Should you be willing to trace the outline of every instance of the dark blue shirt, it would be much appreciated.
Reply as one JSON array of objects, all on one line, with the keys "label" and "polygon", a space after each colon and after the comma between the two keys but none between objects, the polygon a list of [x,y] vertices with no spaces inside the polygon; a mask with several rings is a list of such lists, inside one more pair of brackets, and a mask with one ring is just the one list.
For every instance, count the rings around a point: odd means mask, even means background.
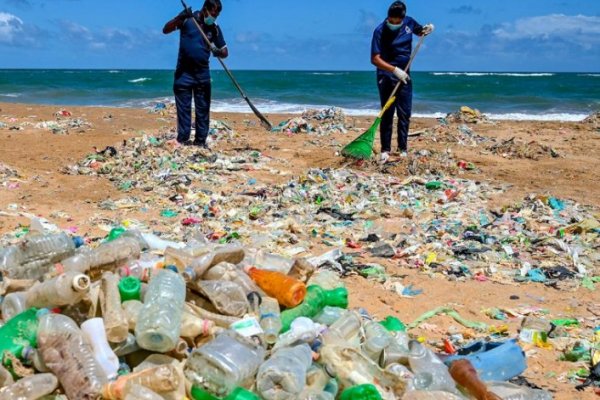
[{"label": "dark blue shirt", "polygon": [[[209,46],[208,46],[191,18],[187,18],[179,27],[180,33],[180,43],[177,67],[176,72],[176,76],[186,73],[200,81],[210,80],[209,59],[211,54]],[[209,39],[219,50],[227,46],[220,28],[216,23],[209,26],[204,24],[202,15],[198,12],[193,13],[197,20]]]},{"label": "dark blue shirt", "polygon": [[[403,21],[400,29],[393,31],[388,27],[386,21],[382,23],[375,29],[372,40],[371,53],[372,56],[379,54],[384,61],[401,69],[405,69],[410,59],[412,51],[412,46],[413,34],[419,35],[422,33],[423,27],[412,18],[407,16]],[[378,76],[384,76],[393,77],[393,73],[377,69]]]}]

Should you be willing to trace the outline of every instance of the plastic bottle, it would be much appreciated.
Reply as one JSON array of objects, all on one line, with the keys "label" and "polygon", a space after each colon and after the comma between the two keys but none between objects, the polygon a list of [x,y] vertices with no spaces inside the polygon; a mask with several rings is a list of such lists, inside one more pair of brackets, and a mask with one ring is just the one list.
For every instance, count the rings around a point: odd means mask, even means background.
[{"label": "plastic bottle", "polygon": [[382,366],[386,367],[391,364],[398,363],[405,365],[409,363],[408,359],[410,352],[408,345],[409,341],[408,333],[402,331],[398,331],[394,333],[392,342],[383,350],[382,360]]},{"label": "plastic bottle", "polygon": [[5,387],[13,384],[14,383],[14,379],[12,375],[4,366],[0,365],[0,388],[4,388]]},{"label": "plastic bottle", "polygon": [[454,381],[467,390],[467,392],[477,400],[503,400],[495,394],[489,392],[485,383],[480,380],[477,372],[470,361],[464,359],[452,362],[449,371]]},{"label": "plastic bottle", "polygon": [[254,256],[252,262],[254,266],[262,270],[275,271],[285,275],[289,273],[291,269],[294,264],[294,260],[275,254],[267,253],[262,251],[258,251]]},{"label": "plastic bottle", "polygon": [[80,273],[87,273],[93,276],[101,276],[102,272],[107,271],[114,271],[118,267],[130,260],[139,258],[141,251],[139,242],[135,239],[130,237],[121,237],[113,241],[104,243],[91,251],[78,254],[62,262],[65,271],[76,271]]},{"label": "plastic bottle", "polygon": [[249,310],[249,304],[246,295],[240,286],[236,283],[224,280],[208,281],[201,280],[196,282],[198,288],[211,302],[220,313],[231,316],[241,317]]},{"label": "plastic bottle", "polygon": [[303,301],[307,291],[305,284],[299,281],[278,272],[260,270],[250,266],[246,271],[249,275],[267,295],[276,299],[282,305],[286,307],[295,307]]},{"label": "plastic bottle", "polygon": [[266,354],[266,350],[251,341],[231,331],[225,331],[217,336],[214,340],[193,351],[185,364],[184,372],[191,384],[218,396],[224,396],[230,393],[235,387],[244,385],[250,379],[254,377]]},{"label": "plastic bottle", "polygon": [[118,357],[122,357],[131,354],[140,350],[136,340],[135,335],[129,333],[127,337],[123,342],[119,343],[112,344],[111,347],[114,352]]},{"label": "plastic bottle", "polygon": [[113,379],[117,376],[117,372],[119,368],[119,360],[108,344],[104,323],[102,318],[93,318],[84,322],[81,326],[82,331],[89,344],[92,346],[94,357],[105,373],[109,380]]},{"label": "plastic bottle", "polygon": [[431,391],[440,390],[449,392],[455,394],[459,394],[455,384],[445,364],[430,350],[417,341],[413,340],[409,342],[410,355],[409,356],[409,362],[411,369],[415,375],[414,384],[416,389],[425,389]]},{"label": "plastic bottle", "polygon": [[312,365],[312,351],[309,345],[303,344],[295,347],[281,349],[276,352],[259,368],[256,380],[256,384],[257,390],[262,397],[267,400],[289,399],[298,397],[305,387],[307,369]]},{"label": "plastic bottle", "polygon": [[139,259],[130,261],[118,269],[118,274],[122,277],[134,277],[144,282],[151,280],[152,275],[156,274],[160,268],[158,268],[164,264],[164,259],[151,253],[143,253]]},{"label": "plastic bottle", "polygon": [[370,358],[376,362],[379,363],[380,358],[384,349],[386,348],[392,343],[393,339],[392,335],[380,324],[374,321],[369,321],[364,325],[365,333],[365,339],[362,348],[363,352]]},{"label": "plastic bottle", "polygon": [[11,279],[3,276],[0,282],[0,295],[5,295],[11,293],[25,291],[32,286],[37,281],[30,279]]},{"label": "plastic bottle", "polygon": [[9,319],[0,329],[0,355],[7,351],[18,358],[22,358],[24,349],[29,346],[33,347],[37,347],[38,313],[38,309],[31,308]]},{"label": "plastic bottle", "polygon": [[281,327],[280,308],[277,300],[269,297],[263,297],[262,302],[259,307],[260,319],[260,324],[264,332],[264,338],[267,344],[274,344],[277,340]]},{"label": "plastic bottle", "polygon": [[239,285],[247,296],[252,293],[258,293],[262,295],[264,294],[260,288],[243,270],[239,269],[236,265],[224,262],[222,262],[210,268],[203,276],[203,280],[225,280],[233,282]]},{"label": "plastic bottle", "polygon": [[516,385],[506,382],[487,382],[488,390],[498,396],[503,400],[552,400],[553,396],[548,392],[543,390],[533,389]]},{"label": "plastic bottle", "polygon": [[135,300],[130,300],[122,303],[122,307],[128,324],[128,329],[134,332],[136,327],[138,318],[142,309],[144,305],[141,301]]},{"label": "plastic bottle", "polygon": [[3,300],[1,304],[2,317],[6,321],[23,312],[27,309],[26,300],[27,302],[27,297],[25,292],[17,292],[8,294]]},{"label": "plastic bottle", "polygon": [[360,339],[359,335],[362,324],[361,318],[359,314],[353,311],[348,311],[326,331],[323,337],[323,342],[326,344],[333,344],[354,347],[358,347],[360,343]]},{"label": "plastic bottle", "polygon": [[127,384],[125,388],[124,395],[124,400],[163,400],[163,397],[151,390],[141,385],[137,384]]},{"label": "plastic bottle", "polygon": [[110,272],[106,272],[102,275],[100,300],[102,311],[102,317],[104,321],[104,326],[106,330],[106,335],[108,340],[113,343],[120,343],[127,339],[128,331],[128,322],[125,314],[122,308],[121,302],[121,298],[119,290],[119,280],[117,276]]},{"label": "plastic bottle", "polygon": [[339,288],[345,286],[337,273],[333,271],[324,269],[325,270],[320,270],[311,276],[311,277],[307,283],[307,286],[315,285],[320,287],[325,290],[331,290]]},{"label": "plastic bottle", "polygon": [[72,255],[77,247],[83,244],[82,239],[77,237],[72,238],[62,231],[61,233],[51,234],[28,235],[22,242],[17,245],[0,250],[0,270],[7,278],[22,279],[40,279],[47,273],[54,268],[54,264]]},{"label": "plastic bottle", "polygon": [[302,316],[310,318],[315,317],[318,313],[322,311],[325,306],[334,306],[344,308],[348,308],[348,291],[344,286],[333,290],[327,291],[318,286],[312,285],[307,288],[306,295],[302,304],[294,308],[283,311],[281,315],[282,325],[282,331],[284,332],[288,330],[293,320]]},{"label": "plastic bottle", "polygon": [[166,364],[145,369],[122,376],[116,380],[105,385],[102,390],[102,397],[109,400],[122,400],[126,394],[126,388],[130,385],[140,385],[159,393],[169,392],[177,389],[180,383],[179,375],[175,366],[170,364]]},{"label": "plastic bottle", "polygon": [[301,343],[312,343],[324,329],[324,326],[314,323],[311,319],[304,317],[299,317],[292,322],[291,329],[279,336],[273,350],[290,346]]},{"label": "plastic bottle", "polygon": [[25,377],[9,386],[0,389],[0,398],[14,400],[36,400],[44,396],[51,394],[58,386],[58,380],[52,373],[44,373]]},{"label": "plastic bottle", "polygon": [[51,371],[56,375],[68,398],[77,399],[93,399],[99,397],[102,387],[107,381],[106,375],[94,357],[91,348],[84,338],[82,333],[73,320],[63,315],[55,314],[46,314],[40,318],[40,322],[38,334],[38,345],[44,362]]},{"label": "plastic bottle", "polygon": [[186,244],[165,240],[151,233],[142,233],[141,235],[142,237],[148,245],[151,250],[165,251],[167,247],[178,248],[184,248]]},{"label": "plastic bottle", "polygon": [[325,325],[330,326],[342,317],[347,311],[346,309],[338,307],[325,306],[321,312],[316,315],[313,319],[316,322]]},{"label": "plastic bottle", "polygon": [[193,339],[200,336],[206,336],[210,335],[214,331],[215,323],[212,321],[207,319],[203,319],[192,313],[187,311],[187,307],[184,307],[184,311],[182,314],[181,325],[181,329],[180,336],[184,338],[188,338]]},{"label": "plastic bottle", "polygon": [[144,304],[137,321],[135,332],[138,343],[143,349],[159,352],[167,352],[174,349],[178,341],[181,328],[181,315],[185,298],[186,288],[184,280],[180,275],[169,270],[161,270],[151,281],[144,299]]},{"label": "plastic bottle", "polygon": [[65,273],[46,281],[37,283],[26,292],[27,304],[28,307],[48,307],[72,305],[78,303],[86,296],[90,289],[91,282],[88,276],[73,271]]},{"label": "plastic bottle", "polygon": [[215,249],[212,251],[194,259],[189,265],[187,265],[183,274],[186,281],[194,281],[202,277],[209,268],[222,262],[226,262],[232,264],[238,264],[244,259],[245,253],[244,249],[238,243],[234,243]]}]

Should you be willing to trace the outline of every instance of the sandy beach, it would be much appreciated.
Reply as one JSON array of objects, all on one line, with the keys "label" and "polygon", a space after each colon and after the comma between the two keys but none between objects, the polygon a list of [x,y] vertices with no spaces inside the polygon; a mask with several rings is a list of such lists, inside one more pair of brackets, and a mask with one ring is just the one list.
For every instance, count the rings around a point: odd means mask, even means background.
[{"label": "sandy beach", "polygon": [[[425,151],[441,154],[452,161],[439,169],[447,175],[505,187],[505,191],[491,197],[487,204],[490,210],[514,205],[530,194],[556,197],[594,207],[598,216],[600,201],[600,134],[598,125],[579,123],[510,121],[470,124],[451,122],[446,127],[433,119],[415,119],[411,128],[410,158],[384,168],[371,163],[358,168],[337,155],[341,148],[371,125],[372,117],[347,117],[348,133],[322,136],[306,134],[269,133],[257,125],[253,114],[213,114],[212,118],[227,123],[236,134],[212,143],[213,151],[231,155],[242,150],[256,150],[269,159],[268,168],[240,173],[244,180],[255,179],[258,186],[281,184],[305,174],[312,168],[348,168],[366,173],[384,173],[402,180],[409,177],[409,165]],[[0,175],[0,234],[7,234],[30,222],[22,213],[40,215],[63,229],[70,229],[80,235],[98,239],[106,234],[102,226],[129,219],[142,221],[157,231],[165,232],[173,222],[160,217],[163,201],[151,190],[121,191],[106,178],[65,173],[67,167],[78,163],[94,150],[113,146],[118,149],[123,141],[146,134],[151,136],[174,132],[176,125],[174,115],[149,113],[147,109],[67,107],[73,118],[80,118],[92,125],[72,128],[57,134],[35,125],[44,121],[56,121],[55,113],[62,107],[0,103],[0,121],[7,123],[0,131],[0,166],[13,172],[12,176]],[[576,317],[588,322],[598,321],[597,306],[600,302],[600,288],[594,291],[581,287],[559,290],[537,283],[505,283],[473,280],[455,281],[407,267],[397,260],[379,260],[389,275],[402,276],[404,281],[422,289],[423,293],[413,298],[406,298],[383,288],[382,284],[355,275],[346,279],[352,307],[363,307],[378,318],[393,315],[405,321],[412,321],[421,314],[436,307],[451,305],[467,318],[493,325],[500,325],[482,312],[487,308],[532,306],[547,309],[552,318]],[[524,375],[529,381],[555,393],[557,399],[596,399],[592,389],[578,393],[567,377],[567,373],[581,368],[583,364],[558,361],[560,350],[527,347],[528,368]],[[472,333],[447,317],[439,316],[430,320],[426,328],[418,328],[410,332],[429,340],[440,340],[449,331],[457,331],[468,337]],[[98,206],[109,199],[116,202],[133,196],[141,199],[146,207],[105,209]],[[410,221],[399,213],[392,213],[375,220],[383,226],[408,226]],[[468,137],[479,136],[483,140],[468,144],[460,135],[460,126],[466,126],[471,132]],[[511,318],[505,322],[511,337],[516,336],[520,320]],[[268,115],[274,126],[296,115]],[[467,170],[456,166],[458,161],[473,163],[475,170]],[[316,254],[328,249],[316,241],[310,252]],[[486,137],[505,147],[487,145]]]}]

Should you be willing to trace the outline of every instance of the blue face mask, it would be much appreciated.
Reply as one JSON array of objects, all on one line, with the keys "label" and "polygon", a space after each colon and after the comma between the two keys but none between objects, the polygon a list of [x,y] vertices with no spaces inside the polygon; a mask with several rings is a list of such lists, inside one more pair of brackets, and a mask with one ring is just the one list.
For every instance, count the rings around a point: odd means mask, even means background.
[{"label": "blue face mask", "polygon": [[216,20],[216,18],[211,15],[204,17],[204,23],[209,26],[214,24]]},{"label": "blue face mask", "polygon": [[388,27],[391,31],[395,31],[399,30],[402,26],[402,23],[395,25],[397,24],[391,24],[390,22],[386,22],[386,23]]}]

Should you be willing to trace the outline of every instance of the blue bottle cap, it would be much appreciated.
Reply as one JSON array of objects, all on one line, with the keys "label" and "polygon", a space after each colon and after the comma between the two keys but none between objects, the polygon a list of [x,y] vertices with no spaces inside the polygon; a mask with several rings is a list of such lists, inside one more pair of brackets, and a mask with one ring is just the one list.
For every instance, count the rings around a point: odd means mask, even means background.
[{"label": "blue bottle cap", "polygon": [[85,241],[82,237],[78,236],[76,236],[72,238],[74,244],[76,248],[82,247],[85,243]]},{"label": "blue bottle cap", "polygon": [[168,265],[163,269],[166,269],[176,273],[180,273],[179,272],[176,266],[172,265]]}]

